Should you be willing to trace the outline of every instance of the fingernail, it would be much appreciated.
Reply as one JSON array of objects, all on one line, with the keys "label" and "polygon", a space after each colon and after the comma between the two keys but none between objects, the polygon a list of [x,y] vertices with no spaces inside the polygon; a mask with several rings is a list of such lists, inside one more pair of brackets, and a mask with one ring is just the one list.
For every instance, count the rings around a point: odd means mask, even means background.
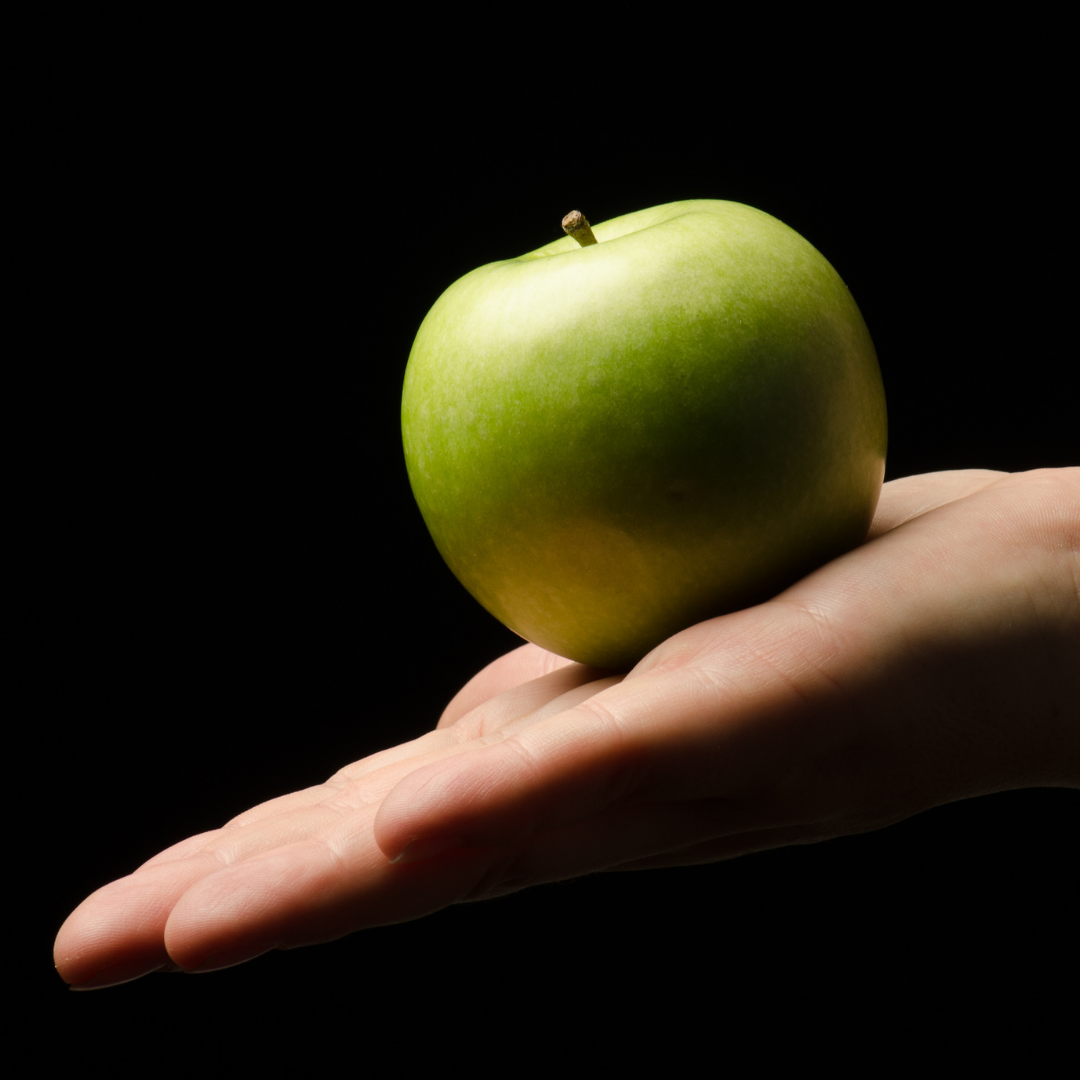
[{"label": "fingernail", "polygon": [[408,863],[424,860],[447,851],[464,846],[460,837],[432,837],[414,839],[395,857],[390,860],[391,864]]}]

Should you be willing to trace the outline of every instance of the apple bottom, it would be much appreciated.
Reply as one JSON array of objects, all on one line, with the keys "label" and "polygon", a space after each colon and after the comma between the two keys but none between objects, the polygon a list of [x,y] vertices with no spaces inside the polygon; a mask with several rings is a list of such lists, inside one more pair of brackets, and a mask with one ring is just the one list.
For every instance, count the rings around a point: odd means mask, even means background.
[{"label": "apple bottom", "polygon": [[577,662],[613,669],[629,669],[658,644],[690,625],[767,600],[819,567],[862,543],[870,526],[885,468],[882,460],[865,479],[863,496],[855,501],[840,490],[830,499],[818,491],[808,496],[801,512],[772,516],[748,509],[732,516],[743,521],[741,528],[708,529],[698,536],[682,528],[666,535],[647,534],[582,515],[541,526],[518,520],[490,526],[484,545],[472,544],[466,559],[435,540],[446,562],[472,595],[492,614],[524,639]]}]

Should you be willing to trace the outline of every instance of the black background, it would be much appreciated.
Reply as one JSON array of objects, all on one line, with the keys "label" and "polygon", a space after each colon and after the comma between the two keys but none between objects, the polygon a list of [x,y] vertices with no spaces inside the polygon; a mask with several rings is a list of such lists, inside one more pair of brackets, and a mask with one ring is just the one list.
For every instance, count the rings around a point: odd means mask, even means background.
[{"label": "black background", "polygon": [[[429,729],[456,687],[518,640],[477,606],[445,569],[412,502],[399,445],[399,392],[413,333],[440,292],[472,267],[546,244],[572,207],[598,221],[666,201],[703,197],[742,200],[782,218],[820,249],[850,285],[878,347],[890,410],[889,478],[932,469],[1074,465],[1078,458],[1073,189],[1065,167],[1063,84],[1053,61],[1034,62],[1030,42],[937,40],[884,65],[879,44],[779,58],[754,35],[659,66],[598,51],[590,61],[558,41],[524,65],[497,60],[490,39],[435,61],[366,27],[326,26],[173,36],[147,30],[140,47],[69,67],[53,60],[27,96],[40,116],[25,163],[40,225],[21,291],[32,327],[18,472],[29,498],[20,517],[32,603],[25,636],[32,693],[22,724],[40,741],[24,799],[47,823],[33,830],[30,981],[65,1045],[104,1055],[214,1052],[251,1053],[268,1040],[300,1047],[314,1030],[334,1048],[365,1038],[406,1055],[482,1055],[484,1032],[508,1031],[531,1052],[586,1042],[605,1060],[646,1033],[684,1048],[746,1038],[746,1017],[768,1017],[775,1032],[810,1017],[809,1058],[830,1055],[857,1030],[881,1030],[877,1049],[950,1035],[956,1048],[1022,1046],[1062,1031],[1075,986],[1075,851],[1080,812],[1075,792],[1015,792],[942,808],[879,833],[693,869],[589,877],[195,978],[162,975],[96,994],[69,994],[50,970],[51,938],[84,895],[168,845],[274,795],[320,781],[344,763]],[[759,1045],[763,1062],[782,1045],[771,1036]]]}]

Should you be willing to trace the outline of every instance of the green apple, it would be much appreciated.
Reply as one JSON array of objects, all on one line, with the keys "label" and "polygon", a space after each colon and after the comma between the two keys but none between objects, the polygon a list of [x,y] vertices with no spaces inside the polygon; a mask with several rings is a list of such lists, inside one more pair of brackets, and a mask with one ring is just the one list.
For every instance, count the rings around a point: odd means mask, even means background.
[{"label": "green apple", "polygon": [[697,200],[659,206],[594,225],[595,241],[583,247],[569,235],[526,255],[480,267],[450,286],[423,321],[408,360],[402,404],[403,440],[411,487],[437,547],[454,573],[479,602],[520,636],[572,660],[624,670],[669,636],[696,622],[765,600],[812,570],[864,541],[882,485],[886,444],[885,398],[875,348],[850,292],[828,261],[795,231],[764,212],[732,202]]}]

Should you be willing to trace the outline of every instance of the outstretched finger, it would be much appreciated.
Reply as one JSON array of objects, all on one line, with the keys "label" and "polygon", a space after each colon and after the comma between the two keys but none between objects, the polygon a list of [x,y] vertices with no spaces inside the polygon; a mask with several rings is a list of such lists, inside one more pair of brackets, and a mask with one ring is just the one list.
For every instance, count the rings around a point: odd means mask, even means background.
[{"label": "outstretched finger", "polygon": [[[184,927],[172,933],[180,948],[177,962],[194,953],[197,965],[204,949],[201,936],[220,937],[221,909],[231,912],[227,924],[237,943],[228,955],[246,959],[266,941],[272,925],[280,938],[293,923],[321,925],[304,911],[312,897],[300,890],[274,908],[276,921],[256,907],[214,902],[212,914],[189,898],[189,894],[204,895],[203,882],[228,871],[230,886],[249,881],[265,882],[269,867],[292,863],[299,882],[313,871],[304,862],[323,857],[318,838],[340,826],[350,833],[369,831],[378,802],[398,781],[414,769],[454,755],[490,730],[567,709],[613,681],[580,685],[585,670],[562,665],[538,679],[484,702],[470,719],[347,767],[326,783],[273,799],[238,816],[226,825],[176,844],[147,862],[133,874],[94,893],[69,916],[57,938],[55,956],[62,977],[82,987],[115,985],[171,963],[166,945],[167,925]],[[216,955],[221,949],[213,944],[208,950]]]}]

